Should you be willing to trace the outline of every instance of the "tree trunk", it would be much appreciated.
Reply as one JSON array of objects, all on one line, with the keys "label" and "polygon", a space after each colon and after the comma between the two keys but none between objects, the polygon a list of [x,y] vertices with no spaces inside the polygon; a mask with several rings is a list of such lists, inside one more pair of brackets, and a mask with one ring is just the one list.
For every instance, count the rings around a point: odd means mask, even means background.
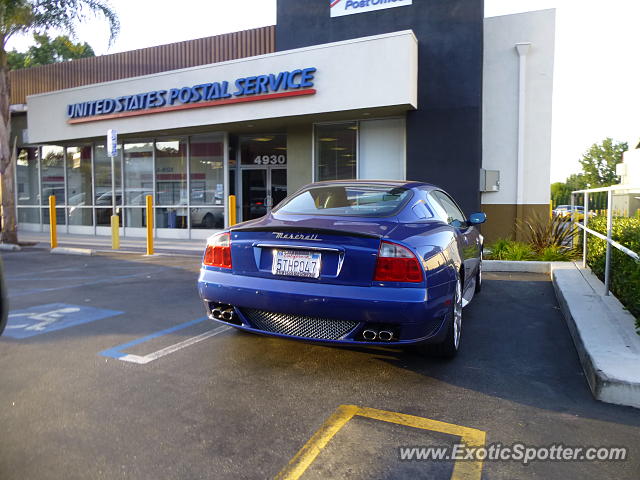
[{"label": "tree trunk", "polygon": [[18,244],[17,233],[16,211],[15,200],[15,174],[14,176],[15,163],[10,160],[4,172],[0,177],[2,192],[2,230],[0,233],[0,242],[14,244]]},{"label": "tree trunk", "polygon": [[11,128],[10,101],[10,88],[6,55],[4,48],[0,49],[0,184],[2,188],[1,195],[2,210],[1,215],[2,222],[0,236],[0,241],[4,243],[17,243],[17,228],[15,198],[15,161],[11,147],[10,132]]}]

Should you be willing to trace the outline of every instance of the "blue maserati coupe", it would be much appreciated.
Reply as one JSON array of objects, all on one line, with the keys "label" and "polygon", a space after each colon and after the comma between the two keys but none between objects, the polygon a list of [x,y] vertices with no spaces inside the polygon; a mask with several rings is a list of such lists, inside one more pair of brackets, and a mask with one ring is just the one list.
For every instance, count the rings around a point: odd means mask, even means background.
[{"label": "blue maserati coupe", "polygon": [[455,356],[460,346],[463,308],[481,288],[483,238],[476,227],[487,219],[484,213],[473,213],[467,218],[449,194],[427,182],[350,180],[313,183],[301,189],[281,202],[272,212],[261,218],[236,225],[209,238],[198,282],[199,293],[210,318],[243,330],[271,336],[345,345],[409,346],[414,345],[441,356]]}]

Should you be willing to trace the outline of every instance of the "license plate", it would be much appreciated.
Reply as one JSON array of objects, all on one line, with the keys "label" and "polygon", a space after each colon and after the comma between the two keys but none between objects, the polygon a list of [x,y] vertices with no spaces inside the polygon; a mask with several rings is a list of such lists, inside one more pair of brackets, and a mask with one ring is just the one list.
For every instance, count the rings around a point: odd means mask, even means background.
[{"label": "license plate", "polygon": [[273,258],[272,271],[273,275],[281,275],[302,277],[311,278],[318,278],[320,274],[321,258],[321,254],[301,251],[289,250],[274,250]]}]

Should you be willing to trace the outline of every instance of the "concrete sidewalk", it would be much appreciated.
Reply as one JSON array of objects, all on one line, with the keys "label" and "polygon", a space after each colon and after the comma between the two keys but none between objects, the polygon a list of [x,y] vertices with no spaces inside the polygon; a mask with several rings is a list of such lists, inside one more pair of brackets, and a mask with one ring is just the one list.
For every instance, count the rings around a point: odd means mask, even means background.
[{"label": "concrete sidewalk", "polygon": [[577,264],[560,265],[556,262],[552,267],[551,274],[558,301],[572,336],[590,387],[595,397],[601,401],[640,408],[640,335],[636,334],[635,319],[613,295],[604,296],[604,284],[588,269],[583,268]]},{"label": "concrete sidewalk", "polygon": [[[111,237],[103,236],[63,234],[58,234],[58,247],[71,248],[90,249],[96,252],[107,251],[113,251],[111,248]],[[154,251],[158,253],[169,253],[195,255],[201,255],[204,251],[206,240],[158,239],[154,239]],[[41,248],[49,248],[49,232],[19,232],[19,242],[36,243],[36,247]],[[142,254],[146,253],[146,238],[133,238],[129,237],[120,239],[120,251],[125,252],[133,252]]]}]

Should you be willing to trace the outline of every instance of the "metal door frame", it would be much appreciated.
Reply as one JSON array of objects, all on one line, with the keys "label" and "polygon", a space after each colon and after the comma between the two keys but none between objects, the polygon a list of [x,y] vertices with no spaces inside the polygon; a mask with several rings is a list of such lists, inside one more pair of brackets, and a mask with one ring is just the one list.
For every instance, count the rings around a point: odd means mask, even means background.
[{"label": "metal door frame", "polygon": [[[263,169],[267,171],[266,184],[265,189],[268,194],[267,196],[271,197],[272,183],[271,169],[283,169],[286,173],[288,166],[288,151],[286,155],[287,163],[274,165],[256,165],[252,164],[242,165],[242,150],[241,146],[242,138],[245,137],[256,136],[257,134],[243,135],[239,135],[238,138],[236,159],[236,185],[237,207],[237,217],[239,222],[246,221],[243,214],[243,207],[244,203],[243,192],[243,170],[258,170]],[[266,136],[273,135],[282,135],[287,136],[286,133],[279,133],[261,134]],[[272,207],[267,207],[267,213],[269,213]]]},{"label": "metal door frame", "polygon": [[[240,166],[239,169],[240,173],[237,177],[238,186],[237,191],[239,210],[238,214],[239,221],[246,221],[243,214],[244,203],[243,184],[243,176],[242,172],[245,170],[266,170],[266,182],[265,189],[267,194],[264,198],[271,197],[271,203],[273,202],[272,191],[272,170],[282,170],[287,171],[286,165],[258,165],[252,166]],[[273,206],[267,206],[267,213],[271,212]]]}]

